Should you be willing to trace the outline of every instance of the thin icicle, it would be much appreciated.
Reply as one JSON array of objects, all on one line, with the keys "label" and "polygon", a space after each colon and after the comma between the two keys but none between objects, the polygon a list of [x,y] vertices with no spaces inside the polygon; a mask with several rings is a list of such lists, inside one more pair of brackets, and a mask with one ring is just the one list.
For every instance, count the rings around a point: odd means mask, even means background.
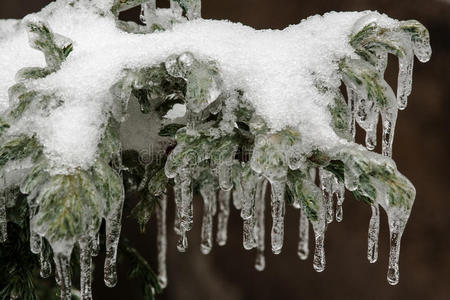
[{"label": "thin icicle", "polygon": [[384,75],[387,66],[388,60],[388,53],[385,51],[380,51],[376,53],[376,55],[377,59],[375,69],[376,67],[376,69],[380,75]]},{"label": "thin icicle", "polygon": [[175,201],[175,213],[174,230],[177,235],[180,235],[181,231],[180,229],[181,223],[182,198],[181,197],[181,186],[179,176],[175,177],[174,195]]},{"label": "thin icicle", "polygon": [[324,244],[325,238],[325,234],[327,226],[327,203],[325,199],[321,196],[320,189],[318,189],[313,182],[304,181],[303,184],[307,184],[312,191],[317,190],[315,193],[317,195],[317,199],[319,207],[317,212],[318,216],[317,220],[312,221],[313,228],[315,236],[315,248],[314,252],[313,265],[314,269],[318,272],[322,272],[325,268],[326,264]]},{"label": "thin icicle", "polygon": [[253,214],[250,218],[243,220],[243,245],[244,249],[249,250],[250,250],[256,247],[255,226],[255,215]]},{"label": "thin icicle", "polygon": [[91,247],[91,256],[95,257],[99,254],[100,250],[100,236],[98,232],[93,238],[92,236]]},{"label": "thin icicle", "polygon": [[383,131],[382,138],[382,153],[383,155],[388,157],[392,157],[392,149],[394,137],[397,115],[397,110],[394,106],[394,108],[392,108],[387,111],[382,112]]},{"label": "thin icicle", "polygon": [[[401,238],[403,234],[405,227],[410,215],[411,211],[411,206],[407,207],[401,206],[391,206],[388,195],[385,195],[384,201],[379,202],[384,209],[387,214],[390,234],[390,244],[389,265],[387,275],[388,284],[395,285],[399,282],[399,261]],[[415,194],[415,190],[411,192]]]},{"label": "thin icicle", "polygon": [[180,252],[186,252],[186,250],[188,247],[188,243],[186,230],[182,227],[179,229],[181,230],[180,233],[179,238],[177,242],[177,250]]},{"label": "thin icicle", "polygon": [[398,109],[402,110],[406,108],[408,96],[411,94],[412,86],[412,79],[414,58],[414,54],[410,48],[405,48],[405,54],[399,57],[399,69],[397,85],[397,99]]},{"label": "thin icicle", "polygon": [[336,221],[340,223],[343,219],[343,203],[345,199],[345,186],[343,182],[339,181],[339,179],[335,176],[334,175],[333,190],[333,194],[335,194],[337,199],[336,208]]},{"label": "thin icicle", "polygon": [[91,271],[92,263],[92,255],[91,251],[92,247],[91,243],[92,243],[91,237],[87,236],[81,238],[79,243],[80,249],[80,282],[81,300],[92,300],[92,288],[91,286],[92,282],[92,269]]},{"label": "thin icicle", "polygon": [[183,11],[179,4],[175,1],[174,0],[170,0],[170,7],[172,10],[173,14],[177,16],[181,16]]},{"label": "thin icicle", "polygon": [[[30,225],[30,248],[31,252],[35,254],[39,254],[41,250],[41,237],[33,230],[33,226]],[[37,208],[36,206],[31,206],[31,204],[29,209],[30,213],[30,216],[29,214],[30,220],[30,224],[32,224],[31,219],[35,216]]]},{"label": "thin icicle", "polygon": [[60,290],[60,298],[63,300],[72,300],[71,289],[71,281],[70,262],[70,257],[59,253],[54,256],[55,267],[56,265],[57,280]]},{"label": "thin icicle", "polygon": [[158,263],[158,281],[161,288],[165,288],[168,282],[167,275],[166,259],[167,253],[167,227],[166,223],[167,205],[167,198],[166,193],[163,193],[160,198],[159,204],[156,208],[157,226],[157,241]]},{"label": "thin icicle", "polygon": [[212,240],[213,222],[213,218],[215,211],[214,206],[215,208],[215,202],[217,201],[216,196],[216,192],[213,185],[208,185],[201,188],[200,192],[203,198],[204,203],[203,214],[202,226],[201,231],[201,252],[206,255],[210,253],[213,244]]},{"label": "thin icicle", "polygon": [[268,185],[268,180],[263,179],[260,190],[260,195],[255,204],[255,211],[256,219],[255,230],[256,244],[257,242],[256,250],[255,269],[259,271],[263,271],[266,265],[264,253],[265,249],[265,201],[266,193]]},{"label": "thin icicle", "polygon": [[[252,174],[247,174],[247,173],[243,175],[242,190],[242,202],[241,217],[245,220],[251,218],[253,215],[253,213],[255,197],[257,181],[256,175]],[[251,172],[253,171],[248,171]]]},{"label": "thin icicle", "polygon": [[7,238],[7,224],[6,205],[6,196],[4,191],[2,191],[0,195],[0,243],[6,242]]},{"label": "thin icicle", "polygon": [[[377,129],[376,125],[378,124],[372,124],[374,125],[370,128],[366,130],[365,144],[367,149],[372,151],[373,150],[374,150],[377,144]],[[378,118],[378,115],[377,116]]]},{"label": "thin icicle", "polygon": [[236,190],[234,190],[233,193],[233,203],[234,207],[238,210],[241,210],[242,206],[242,193],[240,191]]},{"label": "thin icicle", "polygon": [[363,98],[360,96],[356,106],[356,120],[359,125],[366,131],[366,140],[365,138],[366,146],[367,150],[373,150],[376,146],[377,143],[376,134],[377,127],[379,115],[379,111],[377,105],[373,102]]},{"label": "thin icicle", "polygon": [[271,181],[272,189],[272,198],[271,202],[272,208],[272,217],[273,221],[271,233],[272,251],[275,254],[280,254],[283,246],[284,238],[284,227],[285,205],[285,201],[284,197],[285,193],[285,181],[281,180],[281,181]]},{"label": "thin icicle", "polygon": [[219,179],[219,185],[222,190],[227,191],[231,190],[233,188],[232,175],[232,168],[233,158],[232,156],[229,158],[225,158],[225,161],[221,163],[218,167]]},{"label": "thin icicle", "polygon": [[149,27],[155,22],[156,18],[156,0],[148,0],[147,2],[141,5],[141,9],[140,20],[143,23],[148,27]]},{"label": "thin icicle", "polygon": [[192,227],[193,219],[193,193],[192,180],[190,172],[184,169],[180,177],[181,183],[181,202],[182,206],[181,213],[181,227],[183,227],[185,232],[189,231]]},{"label": "thin icicle", "polygon": [[43,278],[48,278],[51,274],[52,270],[52,266],[49,260],[49,257],[46,252],[45,244],[44,240],[41,240],[40,262],[40,276]]},{"label": "thin icicle", "polygon": [[374,264],[377,260],[378,256],[378,244],[380,219],[379,210],[379,205],[375,202],[371,207],[372,214],[371,217],[369,225],[368,236],[368,254],[367,252],[369,262]]},{"label": "thin icicle", "polygon": [[390,245],[389,264],[387,276],[387,280],[389,284],[394,285],[398,284],[399,280],[399,264],[400,246],[401,238],[403,231],[404,230],[395,230],[390,232]]},{"label": "thin icicle", "polygon": [[356,122],[355,118],[357,101],[358,101],[358,97],[357,93],[348,86],[346,86],[347,93],[348,99],[348,105],[350,113],[349,123],[350,133],[353,141],[355,140],[356,130]]},{"label": "thin icicle", "polygon": [[179,238],[177,244],[177,248],[179,252],[185,252],[188,246],[187,233],[192,227],[193,217],[193,205],[192,200],[193,198],[192,181],[190,177],[190,172],[187,170],[183,170],[179,175],[175,177],[175,199],[177,212],[176,216],[175,225],[175,231],[178,232]]},{"label": "thin icicle", "polygon": [[119,205],[107,216],[106,223],[106,255],[104,269],[104,279],[106,286],[110,287],[114,287],[117,283],[116,261],[117,257],[117,250],[119,242],[121,229],[121,223],[123,203],[123,199],[121,199]]},{"label": "thin icicle", "polygon": [[319,169],[320,185],[323,195],[323,196],[326,202],[327,213],[326,214],[326,219],[327,223],[331,223],[332,222],[334,218],[333,197],[333,182],[334,178],[332,173],[321,168]]},{"label": "thin icicle", "polygon": [[323,231],[323,232],[315,234],[315,249],[313,261],[313,267],[315,271],[320,272],[324,271],[326,265],[325,252],[324,247],[325,231]]},{"label": "thin icicle", "polygon": [[309,221],[307,217],[307,215],[303,208],[300,209],[299,231],[299,240],[297,253],[300,259],[305,260],[308,258],[309,252]]},{"label": "thin icicle", "polygon": [[255,178],[251,178],[247,183],[247,192],[251,190],[249,194],[246,194],[247,200],[246,198],[247,204],[245,205],[251,204],[252,206],[248,208],[250,217],[244,220],[243,225],[243,245],[244,249],[249,250],[254,248],[257,246],[256,225],[257,220],[256,219],[256,202],[260,201],[263,178],[256,181],[249,182]]},{"label": "thin icicle", "polygon": [[227,241],[227,234],[228,222],[230,211],[230,205],[231,191],[226,191],[220,190],[219,193],[218,200],[219,204],[218,223],[217,235],[216,239],[219,246],[224,246]]}]

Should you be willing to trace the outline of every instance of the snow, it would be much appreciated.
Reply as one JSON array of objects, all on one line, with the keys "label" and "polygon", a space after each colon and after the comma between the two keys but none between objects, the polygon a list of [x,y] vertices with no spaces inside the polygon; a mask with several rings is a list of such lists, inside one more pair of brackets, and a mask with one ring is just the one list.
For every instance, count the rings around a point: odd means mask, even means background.
[{"label": "snow", "polygon": [[[29,18],[44,19],[53,31],[74,41],[74,49],[59,71],[39,80],[28,83],[28,87],[48,93],[54,93],[64,99],[64,104],[48,116],[31,115],[22,126],[24,131],[35,132],[44,146],[45,152],[52,162],[63,170],[79,167],[86,168],[95,160],[97,145],[113,101],[109,91],[110,87],[120,79],[125,68],[136,68],[159,64],[172,55],[189,51],[199,59],[213,60],[217,62],[222,76],[225,91],[240,89],[274,132],[288,126],[297,128],[309,145],[333,146],[341,142],[331,127],[328,105],[332,99],[331,95],[319,93],[314,85],[314,78],[328,82],[337,88],[341,83],[337,71],[340,58],[356,55],[348,42],[353,24],[367,12],[334,12],[309,18],[284,30],[256,30],[238,23],[200,19],[175,25],[172,30],[143,35],[125,33],[119,30],[112,15],[101,16],[81,1],[73,7],[64,0],[59,0]],[[29,47],[24,27],[14,28],[16,21],[1,21],[0,26],[0,109],[5,110],[8,105],[8,88],[14,84],[15,74],[20,68],[45,65],[43,55]],[[101,9],[108,6],[109,0],[104,0],[95,4]],[[179,112],[178,107],[172,113]]]}]

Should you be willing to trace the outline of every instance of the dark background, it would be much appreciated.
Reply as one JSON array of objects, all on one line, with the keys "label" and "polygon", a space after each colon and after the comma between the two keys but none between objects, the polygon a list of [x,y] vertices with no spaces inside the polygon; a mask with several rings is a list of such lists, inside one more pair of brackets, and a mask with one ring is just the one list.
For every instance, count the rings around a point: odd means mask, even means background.
[{"label": "dark background", "polygon": [[[297,299],[303,297],[307,299],[450,299],[450,254],[449,143],[450,45],[450,0],[333,0],[323,1],[277,0],[203,0],[203,18],[228,19],[258,28],[272,28],[281,29],[311,15],[324,13],[328,11],[377,10],[399,20],[416,19],[429,28],[433,53],[431,61],[425,64],[415,61],[413,90],[407,110],[399,113],[394,148],[394,157],[400,171],[416,185],[417,196],[410,220],[403,238],[400,262],[401,279],[398,286],[389,286],[386,281],[388,258],[388,232],[386,216],[382,213],[378,262],[372,265],[366,260],[367,242],[367,230],[371,208],[356,201],[348,194],[344,206],[344,221],[340,224],[332,223],[328,230],[326,242],[327,268],[323,273],[317,273],[313,270],[311,257],[306,261],[300,261],[296,255],[298,228],[298,211],[288,208],[286,222],[286,242],[281,255],[275,256],[267,252],[267,266],[265,272],[258,272],[253,268],[254,252],[242,249],[242,222],[234,208],[230,218],[229,241],[226,247],[215,247],[210,255],[204,257],[199,250],[201,211],[197,209],[194,228],[189,237],[190,247],[185,254],[176,253],[175,236],[172,229],[173,213],[173,203],[169,204],[169,233],[168,262],[169,286],[158,299],[214,299],[218,300],[259,299]],[[103,283],[99,260],[98,268],[93,286],[95,299],[142,299],[138,283],[128,279],[126,265],[121,266],[118,286],[113,289],[106,288]],[[134,219],[125,218],[124,234],[131,238],[156,268],[155,231],[152,223],[145,234],[140,234]],[[0,18],[19,18],[46,5],[49,0],[0,0]],[[395,91],[397,68],[397,62],[392,59],[386,76]],[[136,15],[137,11],[128,13],[128,19]],[[167,7],[167,3],[160,2],[161,6]]]}]

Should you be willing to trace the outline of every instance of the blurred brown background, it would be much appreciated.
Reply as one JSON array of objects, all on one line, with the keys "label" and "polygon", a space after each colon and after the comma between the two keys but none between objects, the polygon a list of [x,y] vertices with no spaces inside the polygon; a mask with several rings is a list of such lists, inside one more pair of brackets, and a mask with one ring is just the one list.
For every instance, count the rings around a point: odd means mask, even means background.
[{"label": "blurred brown background", "polygon": [[[326,243],[327,267],[323,273],[317,273],[313,270],[311,257],[306,261],[300,261],[296,254],[298,227],[298,212],[290,208],[287,212],[285,245],[282,254],[277,256],[267,253],[267,266],[265,272],[258,272],[253,268],[254,252],[243,250],[241,241],[242,223],[237,211],[233,210],[230,218],[229,241],[226,247],[215,247],[210,255],[204,257],[199,250],[200,209],[196,211],[195,226],[189,236],[190,248],[186,254],[177,253],[175,236],[172,230],[173,204],[169,205],[169,235],[168,262],[169,286],[158,299],[190,300],[293,299],[305,298],[310,299],[450,299],[450,199],[448,191],[450,187],[449,132],[450,106],[447,98],[450,93],[450,0],[327,0],[306,1],[294,0],[203,0],[203,14],[205,18],[226,19],[259,28],[274,28],[281,29],[311,15],[324,13],[328,11],[377,10],[400,20],[416,19],[425,25],[430,31],[433,54],[431,61],[425,64],[415,61],[413,90],[407,110],[399,113],[394,148],[394,158],[399,168],[416,186],[417,196],[411,217],[402,241],[400,264],[401,279],[398,286],[389,286],[386,281],[388,258],[388,232],[386,216],[382,214],[379,261],[373,265],[366,260],[367,240],[367,230],[371,208],[356,201],[348,195],[344,205],[344,220],[341,224],[333,223],[328,227]],[[93,286],[95,299],[142,299],[138,283],[127,279],[126,266],[122,266],[118,286],[111,290],[104,286],[100,266],[96,272],[96,279]],[[123,233],[133,240],[155,267],[155,233],[152,223],[145,234],[140,234],[134,220],[127,218]],[[0,0],[0,18],[19,18],[46,5],[49,0]],[[386,77],[395,89],[397,69],[397,61],[391,60]],[[134,18],[138,12],[129,12],[128,18]],[[168,0],[158,3],[166,8]]]}]

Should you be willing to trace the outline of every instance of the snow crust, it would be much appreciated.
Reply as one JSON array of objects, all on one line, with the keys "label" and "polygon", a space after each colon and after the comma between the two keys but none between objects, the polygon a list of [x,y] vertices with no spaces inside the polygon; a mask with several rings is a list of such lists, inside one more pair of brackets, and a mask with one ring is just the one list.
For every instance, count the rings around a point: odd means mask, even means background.
[{"label": "snow crust", "polygon": [[[74,41],[74,49],[60,70],[42,79],[29,82],[28,86],[32,89],[57,94],[65,103],[47,116],[29,115],[21,130],[36,133],[43,145],[45,152],[55,166],[60,166],[61,170],[79,167],[88,168],[95,159],[97,146],[113,100],[109,91],[110,87],[120,79],[125,68],[146,67],[164,62],[170,55],[191,51],[197,58],[217,61],[227,91],[238,89],[245,91],[245,96],[274,132],[289,126],[299,129],[304,141],[324,147],[331,147],[342,141],[337,137],[330,125],[331,117],[327,108],[332,100],[331,94],[320,94],[315,86],[316,80],[323,80],[337,88],[342,84],[337,71],[340,58],[355,56],[353,49],[349,44],[349,36],[355,21],[370,12],[333,12],[320,16],[313,16],[283,30],[259,30],[237,23],[201,19],[175,25],[172,30],[143,35],[125,33],[119,30],[112,15],[99,16],[99,10],[109,5],[109,0],[97,2],[98,9],[93,9],[81,4],[72,7],[64,0],[53,3],[35,15],[26,17],[46,20],[54,32],[65,36]],[[8,88],[13,85],[16,72],[23,67],[45,66],[43,54],[29,47],[26,31],[17,21],[0,21],[0,110],[8,108]],[[173,112],[178,118],[180,109]]]}]

